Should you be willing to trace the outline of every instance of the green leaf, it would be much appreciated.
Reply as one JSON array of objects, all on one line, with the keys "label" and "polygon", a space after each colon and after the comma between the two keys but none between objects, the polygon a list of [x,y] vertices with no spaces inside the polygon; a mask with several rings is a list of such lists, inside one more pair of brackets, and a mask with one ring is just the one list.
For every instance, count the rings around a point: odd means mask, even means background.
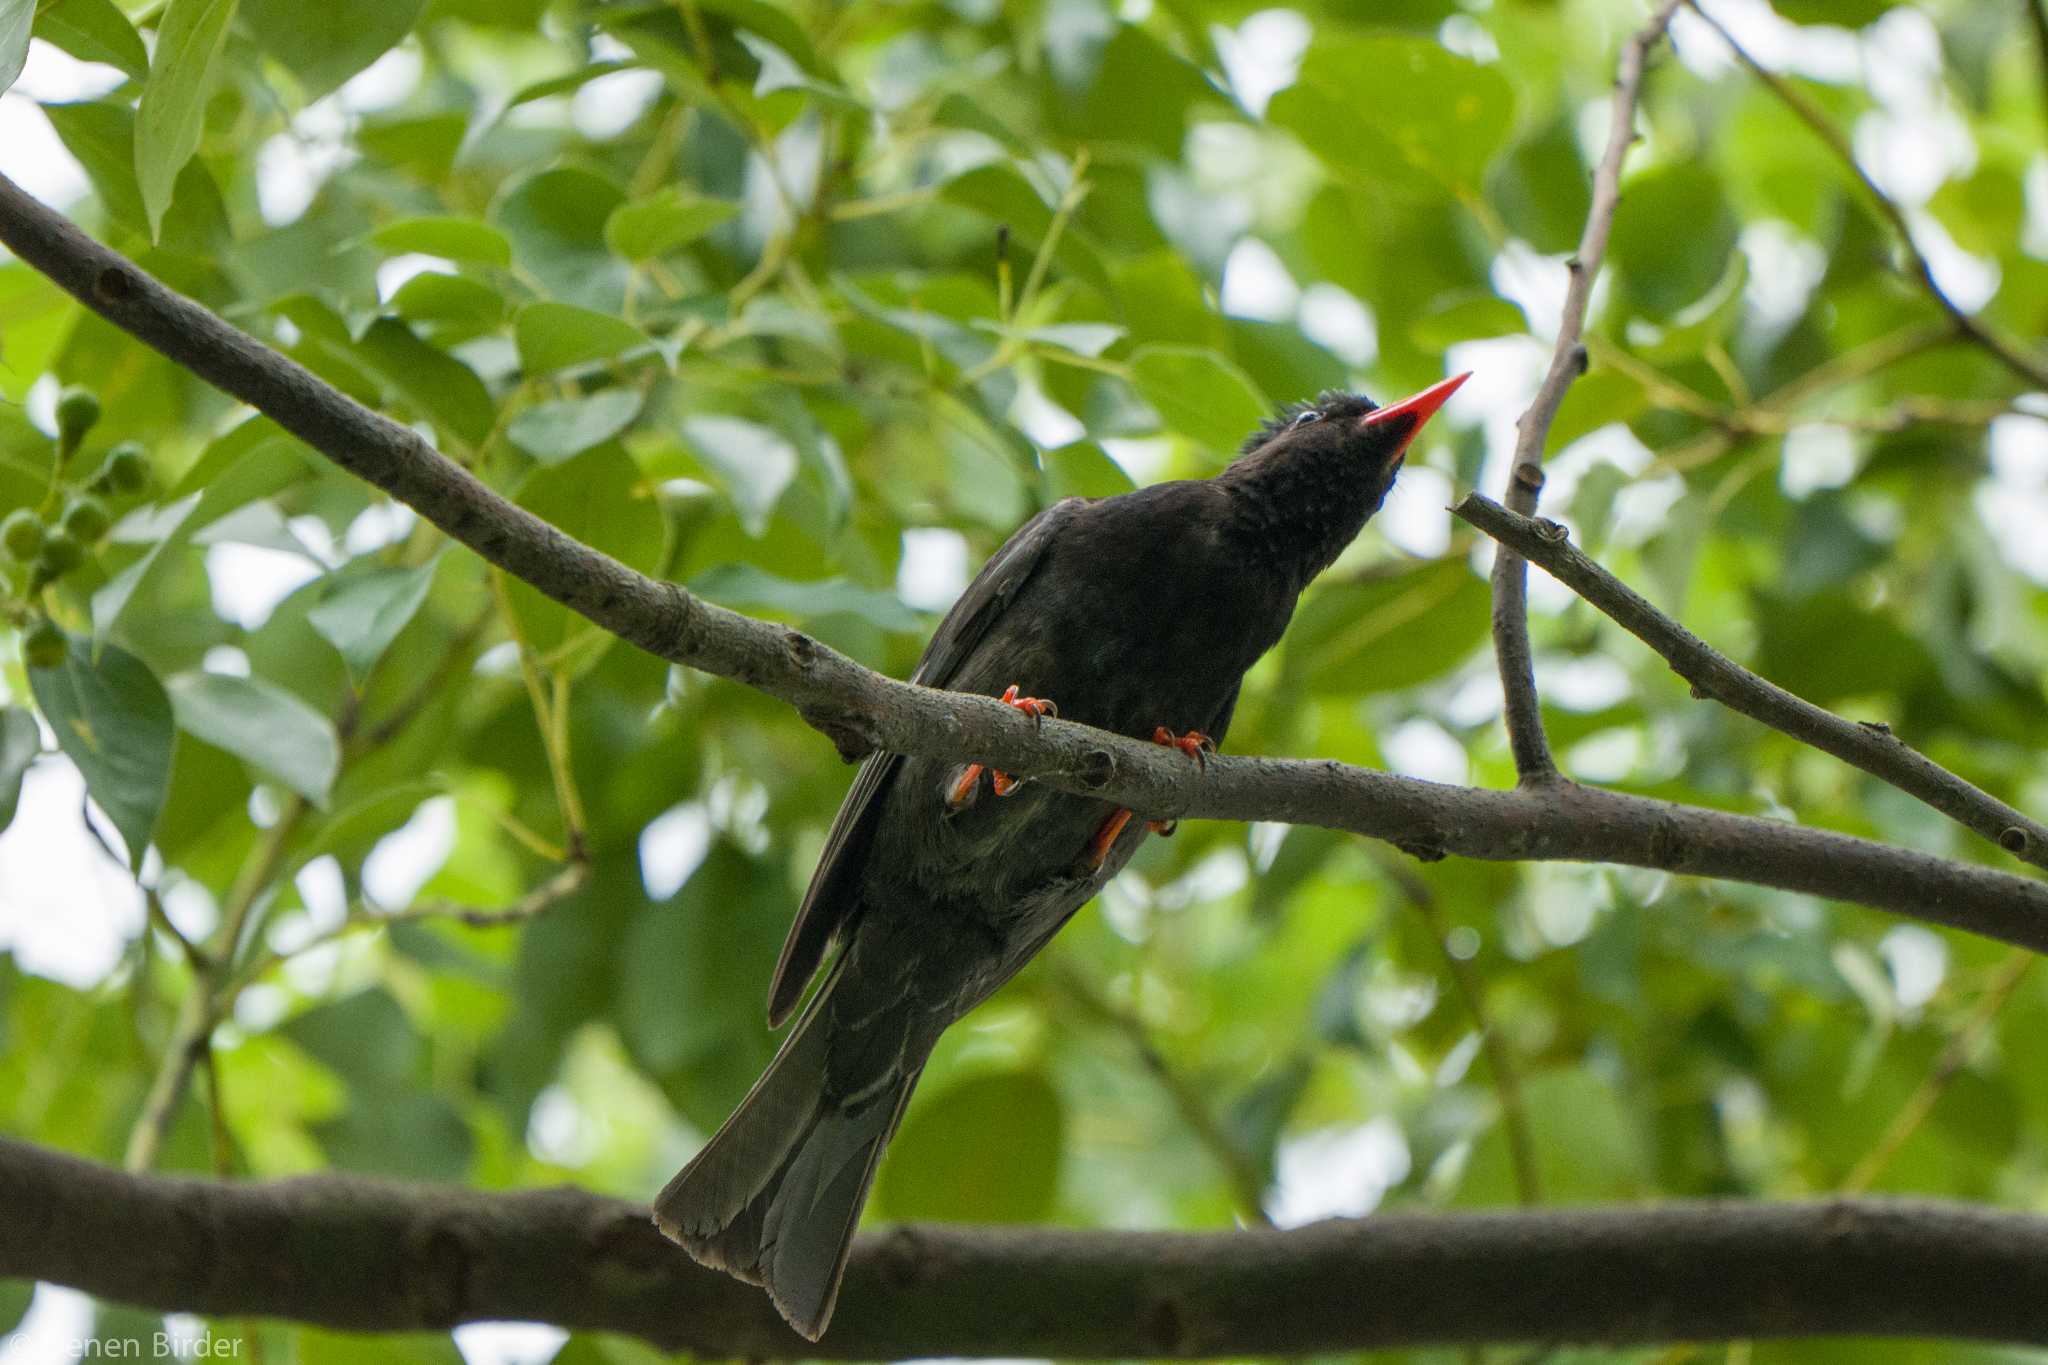
[{"label": "green leaf", "polygon": [[95,660],[91,641],[73,635],[64,662],[54,669],[27,669],[32,693],[63,751],[79,769],[92,798],[108,816],[126,844],[131,867],[139,868],[168,789],[175,734],[172,706],[162,687],[145,663],[115,645],[103,644]]},{"label": "green leaf", "polygon": [[313,1007],[287,1021],[276,1032],[360,1089],[379,1093],[409,1088],[417,1084],[426,1053],[425,1044],[402,1006],[382,987],[372,987]]},{"label": "green leaf", "polygon": [[1182,346],[1156,345],[1140,348],[1131,358],[1132,379],[1140,394],[1160,413],[1166,427],[1218,453],[1233,453],[1272,411],[1272,406],[1237,365],[1209,350]]},{"label": "green leaf", "polygon": [[1737,226],[1717,176],[1698,162],[1686,161],[1655,168],[1626,180],[1612,230],[1610,250],[1614,263],[1626,281],[1630,298],[1651,317],[1665,318],[1698,299],[1722,279],[1736,240]]},{"label": "green leaf", "polygon": [[566,303],[543,301],[523,306],[515,320],[515,336],[522,368],[529,374],[542,374],[609,359],[651,344],[645,334],[617,317]]},{"label": "green leaf", "polygon": [[36,0],[0,0],[0,92],[5,92],[19,76],[25,64],[36,13]]},{"label": "green leaf", "polygon": [[517,445],[545,463],[558,463],[617,436],[633,423],[643,404],[643,396],[636,388],[610,388],[585,397],[544,402],[523,410],[507,425],[507,435]]},{"label": "green leaf", "polygon": [[353,679],[359,683],[423,604],[433,580],[434,566],[424,565],[416,568],[378,567],[332,575],[306,616],[311,627],[339,651]]},{"label": "green leaf", "polygon": [[26,1314],[34,1296],[36,1286],[33,1281],[6,1279],[0,1281],[0,1333],[10,1333]]},{"label": "green leaf", "polygon": [[1283,643],[1284,675],[1316,693],[1352,695],[1403,688],[1444,674],[1464,660],[1485,636],[1489,626],[1487,582],[1472,573],[1462,557],[1421,565],[1361,582],[1327,584],[1314,591],[1300,607]]},{"label": "green leaf", "polygon": [[1424,350],[1439,351],[1466,340],[1521,334],[1527,330],[1527,324],[1520,310],[1507,300],[1483,291],[1462,291],[1441,298],[1412,323],[1411,335],[1416,345]]},{"label": "green leaf", "polygon": [[[1587,1067],[1540,1074],[1524,1081],[1524,1104],[1544,1196],[1562,1203],[1590,1203],[1641,1198],[1652,1190],[1653,1173],[1638,1114],[1625,1104],[1613,1084]],[[1493,1207],[1512,1204],[1515,1194],[1505,1135],[1497,1124],[1475,1147],[1455,1197],[1457,1204]]]},{"label": "green leaf", "polygon": [[206,103],[211,90],[214,65],[225,43],[229,24],[236,10],[236,0],[170,0],[160,23],[154,55],[136,113],[135,169],[152,237],[158,234],[180,172],[199,147]]},{"label": "green leaf", "polygon": [[495,406],[480,379],[466,364],[416,336],[404,323],[392,318],[380,318],[365,332],[356,349],[386,383],[433,420],[443,430],[474,446],[489,435],[495,420]]},{"label": "green leaf", "polygon": [[893,591],[863,586],[841,577],[801,582],[782,578],[751,564],[735,563],[716,566],[692,579],[688,585],[691,592],[717,604],[740,610],[767,610],[802,621],[837,614],[853,615],[884,629],[901,633],[921,632],[931,623],[903,602]]},{"label": "green leaf", "polygon": [[22,782],[29,768],[41,751],[40,732],[32,713],[21,707],[7,707],[0,711],[0,831],[4,831],[11,823],[17,811]]},{"label": "green leaf", "polygon": [[130,19],[110,0],[56,0],[36,18],[37,35],[80,60],[104,63],[116,67],[133,80],[142,80],[148,75],[148,52]]},{"label": "green leaf", "polygon": [[1058,1094],[1041,1074],[1024,1072],[971,1077],[912,1107],[883,1167],[879,1183],[881,1201],[892,1218],[985,1222],[1027,1222],[1044,1218],[1055,1201],[1065,1140],[1065,1113]]},{"label": "green leaf", "polygon": [[324,807],[339,769],[340,745],[332,722],[293,694],[260,679],[196,672],[174,675],[167,684],[179,729],[240,758],[273,776],[315,805]]},{"label": "green leaf", "polygon": [[370,234],[371,242],[390,253],[419,253],[457,261],[497,267],[509,266],[512,258],[511,241],[499,230],[478,219],[447,215],[431,215],[404,219],[381,227]]},{"label": "green leaf", "polygon": [[611,251],[625,259],[639,261],[662,256],[689,244],[734,217],[741,207],[736,203],[701,196],[670,186],[647,198],[619,205],[609,216],[603,232]]},{"label": "green leaf", "polygon": [[1083,441],[1044,452],[1040,458],[1047,497],[1052,500],[1070,496],[1097,497],[1113,496],[1131,491],[1135,486],[1129,474],[1094,443]]},{"label": "green leaf", "polygon": [[748,534],[762,536],[779,501],[796,476],[800,457],[794,446],[775,429],[744,419],[720,415],[699,415],[684,420],[683,433],[695,455],[717,476]]},{"label": "green leaf", "polygon": [[377,59],[409,33],[425,8],[426,0],[352,0],[345,4],[307,4],[300,0],[241,0],[240,13],[261,47],[295,73],[309,98],[328,93]]},{"label": "green leaf", "polygon": [[[519,490],[518,503],[570,536],[575,537],[646,573],[657,569],[665,543],[666,522],[630,456],[615,442],[609,442],[564,462],[535,469]],[[550,655],[587,627],[583,619],[522,581],[508,582],[508,591],[530,647]]]},{"label": "green leaf", "polygon": [[424,337],[447,347],[497,329],[506,313],[506,301],[498,291],[472,278],[433,271],[424,271],[410,277],[391,297],[388,304],[393,313],[418,326]]},{"label": "green leaf", "polygon": [[1365,36],[1320,31],[1308,50],[1295,85],[1277,94],[1268,109],[1268,121],[1290,130],[1340,174],[1367,182],[1382,180],[1415,189],[1432,186],[1479,194],[1487,168],[1511,131],[1514,108],[1513,87],[1497,65],[1484,65],[1454,54],[1432,40],[1393,34]]}]

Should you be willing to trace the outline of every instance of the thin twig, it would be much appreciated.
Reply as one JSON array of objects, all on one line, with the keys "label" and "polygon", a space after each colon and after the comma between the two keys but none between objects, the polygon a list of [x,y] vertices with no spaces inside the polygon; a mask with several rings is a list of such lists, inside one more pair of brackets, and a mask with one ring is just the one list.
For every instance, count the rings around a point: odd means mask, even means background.
[{"label": "thin twig", "polygon": [[1954,330],[1993,356],[2035,388],[2048,388],[2048,361],[2031,354],[1956,303],[1939,284],[1927,256],[1920,250],[1905,212],[1883,192],[1858,161],[1849,140],[1818,105],[1790,81],[1762,65],[1698,0],[1685,0],[1691,9],[1717,34],[1735,55],[1799,120],[1807,125],[1850,173],[1898,238],[1919,283],[1949,318]]},{"label": "thin twig", "polygon": [[1896,1115],[1879,1140],[1844,1179],[1838,1192],[1851,1197],[1866,1192],[1929,1116],[1954,1077],[1967,1065],[1987,1030],[2023,980],[2037,956],[2024,950],[2015,950],[2002,960],[1985,992],[1960,1027],[1949,1038],[1926,1077]]},{"label": "thin twig", "polygon": [[1453,986],[1473,1022],[1500,1102],[1502,1121],[1519,1202],[1529,1207],[1542,1203],[1540,1171],[1517,1066],[1486,1005],[1484,987],[1471,963],[1450,950],[1447,921],[1434,889],[1405,862],[1381,850],[1376,856],[1380,866],[1423,920],[1442,955]]},{"label": "thin twig", "polygon": [[[1681,0],[1663,0],[1648,23],[1623,44],[1613,96],[1607,145],[1594,175],[1590,208],[1576,254],[1568,262],[1569,280],[1550,366],[1532,402],[1517,420],[1517,437],[1507,494],[1507,505],[1526,516],[1534,513],[1539,499],[1545,441],[1569,386],[1587,367],[1582,337],[1593,281],[1604,256],[1618,203],[1622,161],[1635,140],[1634,115],[1649,51],[1661,40]],[[1527,620],[1526,566],[1516,555],[1497,552],[1492,573],[1492,628],[1503,693],[1506,728],[1520,782],[1541,785],[1559,780],[1542,721]]]},{"label": "thin twig", "polygon": [[426,902],[394,911],[375,911],[364,905],[335,927],[289,950],[268,949],[238,973],[232,989],[240,991],[289,959],[330,944],[364,930],[432,919],[453,920],[474,928],[505,927],[534,920],[582,888],[590,877],[590,864],[580,856],[510,906],[492,910],[443,901]]},{"label": "thin twig", "polygon": [[1458,516],[1539,566],[1661,655],[1672,669],[1691,684],[1695,696],[1714,700],[1857,767],[1912,796],[2034,866],[2048,870],[2048,827],[1938,764],[1897,738],[1885,724],[1848,721],[1771,683],[1726,657],[1660,611],[1569,542],[1560,524],[1523,517],[1474,492],[1451,510]]},{"label": "thin twig", "polygon": [[1055,967],[1051,977],[1060,992],[1094,1018],[1115,1028],[1135,1050],[1146,1069],[1166,1091],[1182,1121],[1224,1174],[1241,1218],[1250,1225],[1270,1227],[1272,1222],[1263,1205],[1265,1180],[1242,1145],[1218,1123],[1209,1106],[1209,1098],[1200,1087],[1171,1064],[1156,1046],[1144,1021],[1134,1013],[1111,1002],[1080,971],[1061,961]]}]

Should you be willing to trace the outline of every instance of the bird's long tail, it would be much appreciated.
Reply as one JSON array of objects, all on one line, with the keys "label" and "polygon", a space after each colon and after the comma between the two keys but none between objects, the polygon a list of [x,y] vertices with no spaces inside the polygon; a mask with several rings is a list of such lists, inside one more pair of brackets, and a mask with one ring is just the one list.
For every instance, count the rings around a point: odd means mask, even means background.
[{"label": "bird's long tail", "polygon": [[809,1340],[819,1339],[832,1313],[856,1225],[883,1151],[922,1069],[922,1056],[909,1056],[901,1020],[871,1016],[849,1026],[829,1007],[840,973],[834,972],[747,1097],[694,1159],[677,1174],[653,1204],[658,1228],[703,1264],[764,1287],[784,1318]]}]

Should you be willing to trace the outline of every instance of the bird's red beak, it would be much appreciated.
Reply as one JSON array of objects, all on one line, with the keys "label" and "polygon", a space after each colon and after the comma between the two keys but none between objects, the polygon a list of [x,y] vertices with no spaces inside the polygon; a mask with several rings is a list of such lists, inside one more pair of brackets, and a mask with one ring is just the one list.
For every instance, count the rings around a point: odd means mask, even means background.
[{"label": "bird's red beak", "polygon": [[1470,376],[1470,371],[1446,379],[1399,402],[1373,410],[1360,419],[1359,428],[1361,432],[1378,424],[1404,421],[1409,424],[1407,434],[1400,443],[1403,450],[1425,424]]}]

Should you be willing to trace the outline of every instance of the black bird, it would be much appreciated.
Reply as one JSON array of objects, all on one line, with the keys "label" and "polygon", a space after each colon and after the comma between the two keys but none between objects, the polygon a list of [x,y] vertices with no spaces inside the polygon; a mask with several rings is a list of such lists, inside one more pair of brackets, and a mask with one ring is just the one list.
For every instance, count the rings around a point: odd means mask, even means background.
[{"label": "black bird", "polygon": [[[885,754],[867,760],[838,814],[775,971],[768,1004],[771,1026],[787,1018],[834,942],[844,946],[799,1022],[739,1108],[655,1201],[656,1224],[700,1262],[762,1286],[795,1330],[815,1341],[829,1322],[855,1227],[883,1149],[940,1034],[1012,977],[1133,855],[1149,827],[1108,802],[1021,784],[978,765]],[[1467,377],[1459,374],[1388,408],[1342,393],[1284,411],[1248,439],[1239,458],[1212,479],[1168,482],[1107,499],[1068,498],[1041,512],[1001,546],[941,623],[912,678],[923,685],[1001,697],[1017,707],[1179,747],[1195,759],[1226,734],[1245,671],[1280,638],[1304,586],[1336,559],[1380,506],[1417,431]]]}]

